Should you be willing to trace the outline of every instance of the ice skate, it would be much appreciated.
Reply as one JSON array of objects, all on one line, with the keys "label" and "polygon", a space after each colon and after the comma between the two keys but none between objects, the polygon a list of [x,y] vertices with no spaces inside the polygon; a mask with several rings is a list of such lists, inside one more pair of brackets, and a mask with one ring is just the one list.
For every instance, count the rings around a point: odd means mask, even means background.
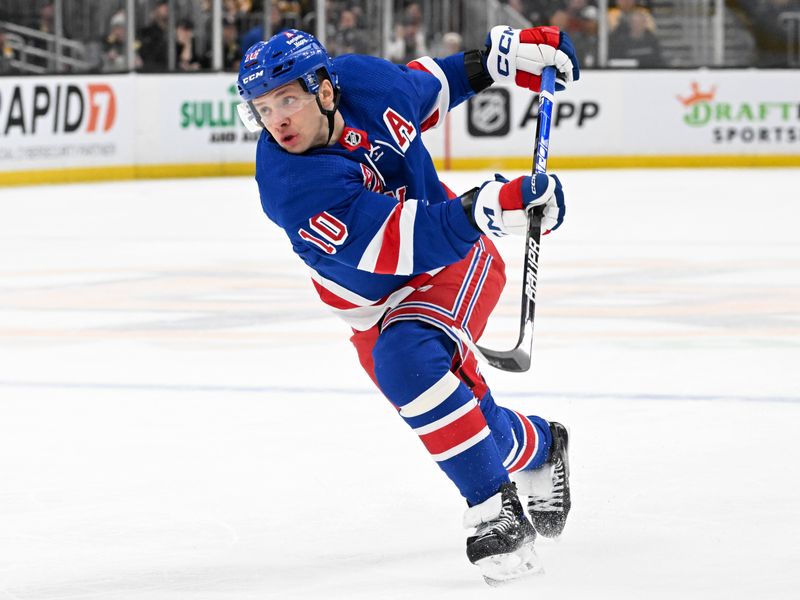
[{"label": "ice skate", "polygon": [[514,473],[511,478],[517,483],[520,494],[527,497],[527,508],[535,530],[544,537],[552,538],[557,537],[563,532],[571,505],[569,481],[568,440],[568,430],[558,422],[550,422],[550,429],[552,436],[552,444],[547,462],[539,469]]},{"label": "ice skate", "polygon": [[469,560],[480,568],[486,582],[490,585],[499,585],[522,576],[541,572],[542,569],[534,550],[536,532],[526,516],[513,482],[502,485],[497,494],[480,504],[469,508],[464,515],[464,524],[466,528],[477,527],[475,534],[467,538],[467,555]]}]

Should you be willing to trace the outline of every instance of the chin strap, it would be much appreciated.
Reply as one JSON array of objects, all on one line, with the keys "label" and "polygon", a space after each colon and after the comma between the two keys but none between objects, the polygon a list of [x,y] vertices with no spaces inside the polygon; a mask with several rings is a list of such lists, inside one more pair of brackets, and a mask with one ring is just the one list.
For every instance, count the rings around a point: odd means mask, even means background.
[{"label": "chin strap", "polygon": [[330,143],[334,130],[334,119],[338,107],[340,96],[340,90],[334,88],[333,92],[334,94],[334,104],[332,109],[325,109],[322,105],[318,92],[315,96],[316,103],[321,113],[322,114],[327,117],[329,132],[328,138],[325,144],[326,146]]}]

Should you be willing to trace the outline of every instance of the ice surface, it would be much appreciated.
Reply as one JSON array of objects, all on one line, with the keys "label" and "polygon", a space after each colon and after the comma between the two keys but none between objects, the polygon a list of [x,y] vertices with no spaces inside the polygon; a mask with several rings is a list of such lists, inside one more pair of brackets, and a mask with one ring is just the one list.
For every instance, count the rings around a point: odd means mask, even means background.
[{"label": "ice surface", "polygon": [[[569,208],[565,226],[543,241],[533,371],[522,376],[485,369],[499,402],[562,421],[572,428],[573,511],[562,540],[536,543],[547,573],[502,590],[490,590],[464,555],[463,502],[360,369],[347,341],[348,329],[321,306],[285,238],[262,214],[251,179],[164,181],[1,189],[0,199],[0,600],[114,599],[119,600],[314,598],[428,598],[462,600],[492,596],[573,599],[797,598],[800,587],[800,493],[798,429],[800,421],[800,258],[798,170],[572,171],[563,173]],[[509,292],[490,324],[486,345],[510,346],[516,337],[521,241],[502,241],[509,266]],[[491,173],[448,173],[443,178],[454,190],[467,189]]]}]

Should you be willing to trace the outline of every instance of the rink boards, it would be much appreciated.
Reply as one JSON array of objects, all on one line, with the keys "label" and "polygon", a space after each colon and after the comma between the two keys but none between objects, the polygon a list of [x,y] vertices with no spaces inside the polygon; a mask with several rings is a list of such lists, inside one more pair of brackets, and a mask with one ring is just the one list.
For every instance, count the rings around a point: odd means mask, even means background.
[{"label": "rink boards", "polygon": [[[235,109],[238,99],[233,74],[163,75],[0,77],[0,184],[112,179],[252,174],[255,138],[238,121]],[[800,72],[787,70],[686,70],[682,71],[586,71],[580,82],[558,97],[552,142],[551,167],[800,166]],[[452,112],[442,127],[426,132],[423,139],[439,166],[451,169],[528,168],[536,119],[536,96],[518,88],[494,86]]]}]

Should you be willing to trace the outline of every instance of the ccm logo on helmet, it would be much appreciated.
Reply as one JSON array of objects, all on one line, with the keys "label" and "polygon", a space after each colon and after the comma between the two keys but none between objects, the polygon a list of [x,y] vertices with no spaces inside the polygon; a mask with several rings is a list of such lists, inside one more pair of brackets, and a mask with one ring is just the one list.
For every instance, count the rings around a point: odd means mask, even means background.
[{"label": "ccm logo on helmet", "polygon": [[504,76],[509,75],[509,64],[508,55],[510,51],[513,37],[513,29],[509,27],[502,32],[498,45],[497,69],[500,74]]},{"label": "ccm logo on helmet", "polygon": [[242,83],[246,84],[254,80],[263,76],[264,72],[264,70],[263,69],[254,73],[243,78]]}]

